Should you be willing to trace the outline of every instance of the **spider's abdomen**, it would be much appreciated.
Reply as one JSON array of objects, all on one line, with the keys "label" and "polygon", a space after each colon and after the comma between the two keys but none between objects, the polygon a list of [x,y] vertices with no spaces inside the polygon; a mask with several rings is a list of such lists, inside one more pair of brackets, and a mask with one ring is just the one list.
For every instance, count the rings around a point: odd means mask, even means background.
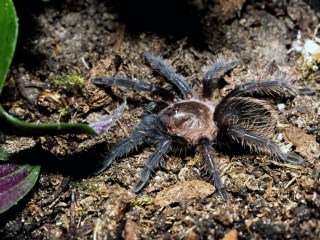
[{"label": "spider's abdomen", "polygon": [[198,142],[198,140],[205,137],[211,139],[215,138],[217,130],[216,126],[213,120],[214,109],[213,105],[211,105],[195,100],[188,100],[176,103],[164,109],[160,113],[160,118],[164,126],[169,134],[185,138],[189,143],[194,144]]}]

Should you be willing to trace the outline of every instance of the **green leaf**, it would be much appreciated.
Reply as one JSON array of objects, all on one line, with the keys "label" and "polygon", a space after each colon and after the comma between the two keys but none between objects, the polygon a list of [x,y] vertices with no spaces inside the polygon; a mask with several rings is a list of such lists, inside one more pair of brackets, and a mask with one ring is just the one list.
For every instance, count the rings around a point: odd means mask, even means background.
[{"label": "green leaf", "polygon": [[0,36],[0,95],[7,75],[7,73],[13,57],[16,45],[18,32],[18,27],[17,18],[14,6],[11,0],[0,0],[0,27],[1,31]]},{"label": "green leaf", "polygon": [[0,147],[0,161],[8,161],[12,155],[13,154],[8,153],[2,149]]},{"label": "green leaf", "polygon": [[37,181],[40,171],[40,166],[23,165],[11,164],[0,164],[0,214],[4,212],[14,205],[28,193],[32,189],[34,185]]}]

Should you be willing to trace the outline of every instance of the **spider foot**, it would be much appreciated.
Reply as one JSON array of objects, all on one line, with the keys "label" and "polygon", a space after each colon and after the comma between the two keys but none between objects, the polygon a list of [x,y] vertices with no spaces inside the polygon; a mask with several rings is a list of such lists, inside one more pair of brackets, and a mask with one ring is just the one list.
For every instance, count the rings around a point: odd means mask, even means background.
[{"label": "spider foot", "polygon": [[147,183],[147,181],[142,179],[140,179],[133,188],[132,191],[133,193],[137,193],[141,191],[145,186]]},{"label": "spider foot", "polygon": [[162,139],[159,143],[157,147],[156,152],[153,154],[145,165],[141,173],[141,178],[132,190],[132,192],[136,193],[143,189],[147,183],[151,176],[153,171],[155,170],[166,152],[168,152],[171,145],[171,140],[167,139]]},{"label": "spider foot", "polygon": [[107,169],[112,163],[114,159],[115,158],[107,157],[103,162],[101,167],[97,169],[97,170],[93,172],[94,175],[98,175]]},{"label": "spider foot", "polygon": [[305,160],[300,157],[296,155],[286,154],[284,158],[282,159],[285,161],[289,163],[300,165],[303,164],[304,161]]},{"label": "spider foot", "polygon": [[230,202],[230,200],[224,187],[220,188],[217,188],[217,190],[219,194],[222,198],[224,201],[229,202]]}]

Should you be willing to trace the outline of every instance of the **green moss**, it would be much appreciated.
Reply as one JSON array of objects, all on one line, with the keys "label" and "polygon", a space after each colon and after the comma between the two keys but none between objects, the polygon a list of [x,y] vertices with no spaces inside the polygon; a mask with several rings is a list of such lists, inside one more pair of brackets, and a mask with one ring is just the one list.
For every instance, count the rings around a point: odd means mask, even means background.
[{"label": "green moss", "polygon": [[64,109],[61,109],[59,116],[60,118],[68,115],[69,113],[68,109],[66,108],[62,108]]},{"label": "green moss", "polygon": [[87,183],[79,182],[72,182],[70,183],[71,187],[76,188],[82,191],[90,192],[94,192],[99,188],[96,186],[94,186]]},{"label": "green moss", "polygon": [[315,72],[313,69],[314,66],[318,66],[319,68],[320,62],[320,53],[316,53],[311,56],[311,58],[306,56],[307,55],[303,55],[298,59],[297,66],[297,70],[299,74],[299,77],[309,85],[311,85],[311,86],[315,84],[316,76]]},{"label": "green moss", "polygon": [[134,206],[143,206],[148,205],[152,203],[153,203],[154,199],[153,198],[149,198],[146,197],[142,198],[137,198],[130,203]]},{"label": "green moss", "polygon": [[76,74],[67,74],[63,75],[52,75],[51,78],[55,86],[66,86],[83,85],[85,84],[85,80],[80,76]]}]

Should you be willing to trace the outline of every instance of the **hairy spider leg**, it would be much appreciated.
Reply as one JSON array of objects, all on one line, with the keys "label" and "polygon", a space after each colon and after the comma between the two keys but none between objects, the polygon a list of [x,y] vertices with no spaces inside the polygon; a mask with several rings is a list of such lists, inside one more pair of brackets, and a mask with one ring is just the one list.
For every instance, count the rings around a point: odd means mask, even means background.
[{"label": "hairy spider leg", "polygon": [[173,102],[177,97],[173,92],[169,90],[159,86],[147,83],[142,81],[136,80],[127,79],[118,77],[97,77],[92,79],[92,81],[94,84],[102,86],[107,85],[113,85],[127,88],[136,90],[141,91],[149,92],[154,95],[157,95],[171,102]]},{"label": "hairy spider leg", "polygon": [[158,166],[164,155],[170,150],[172,140],[166,138],[159,141],[156,151],[152,155],[145,165],[142,171],[140,180],[138,182],[135,186],[132,191],[135,193],[139,192],[142,188],[144,188],[150,178],[152,173]]},{"label": "hairy spider leg", "polygon": [[237,59],[225,59],[220,57],[217,60],[213,65],[205,74],[203,80],[203,85],[202,98],[204,99],[211,100],[213,95],[213,91],[219,86],[219,81],[221,78],[223,76],[234,68],[239,64],[239,60]]},{"label": "hairy spider leg", "polygon": [[122,140],[117,144],[113,147],[108,155],[104,160],[101,167],[96,171],[93,173],[96,175],[100,174],[102,172],[106,169],[118,158],[129,152],[146,141],[146,137],[145,132],[138,128],[137,130],[132,133],[129,137]]},{"label": "hairy spider leg", "polygon": [[208,171],[212,178],[212,180],[221,197],[226,201],[229,202],[229,199],[223,183],[222,183],[220,175],[216,164],[214,158],[212,151],[213,151],[209,141],[208,139],[202,139],[200,142],[200,150],[205,160]]},{"label": "hairy spider leg", "polygon": [[175,71],[165,64],[163,60],[157,57],[150,53],[146,53],[145,55],[146,61],[152,68],[165,78],[168,82],[172,84],[177,88],[178,88],[184,100],[185,99],[192,98],[194,95],[192,88],[190,86],[182,77],[175,73]]},{"label": "hairy spider leg", "polygon": [[275,80],[271,81],[265,81],[251,82],[243,84],[238,86],[227,95],[224,99],[225,102],[228,98],[237,96],[250,94],[251,95],[258,94],[262,96],[295,96],[299,94],[299,91],[297,87],[292,85],[289,81],[281,80]]},{"label": "hairy spider leg", "polygon": [[257,94],[262,97],[265,96],[285,96],[283,97],[295,96],[302,93],[296,87],[291,85],[290,82],[282,80],[274,80],[276,81],[253,82],[249,82],[238,86],[230,92],[222,99],[216,107],[216,113],[221,113],[224,109],[229,108],[230,101],[234,100],[238,97],[241,97],[247,95],[252,95]]},{"label": "hairy spider leg", "polygon": [[302,164],[304,160],[301,158],[295,155],[287,154],[282,152],[279,147],[268,139],[266,139],[260,136],[247,132],[240,128],[238,127],[232,126],[228,128],[228,133],[233,137],[238,140],[242,140],[242,144],[245,144],[254,149],[257,151],[261,152],[266,153],[277,159],[283,160],[283,161],[295,164]]}]

